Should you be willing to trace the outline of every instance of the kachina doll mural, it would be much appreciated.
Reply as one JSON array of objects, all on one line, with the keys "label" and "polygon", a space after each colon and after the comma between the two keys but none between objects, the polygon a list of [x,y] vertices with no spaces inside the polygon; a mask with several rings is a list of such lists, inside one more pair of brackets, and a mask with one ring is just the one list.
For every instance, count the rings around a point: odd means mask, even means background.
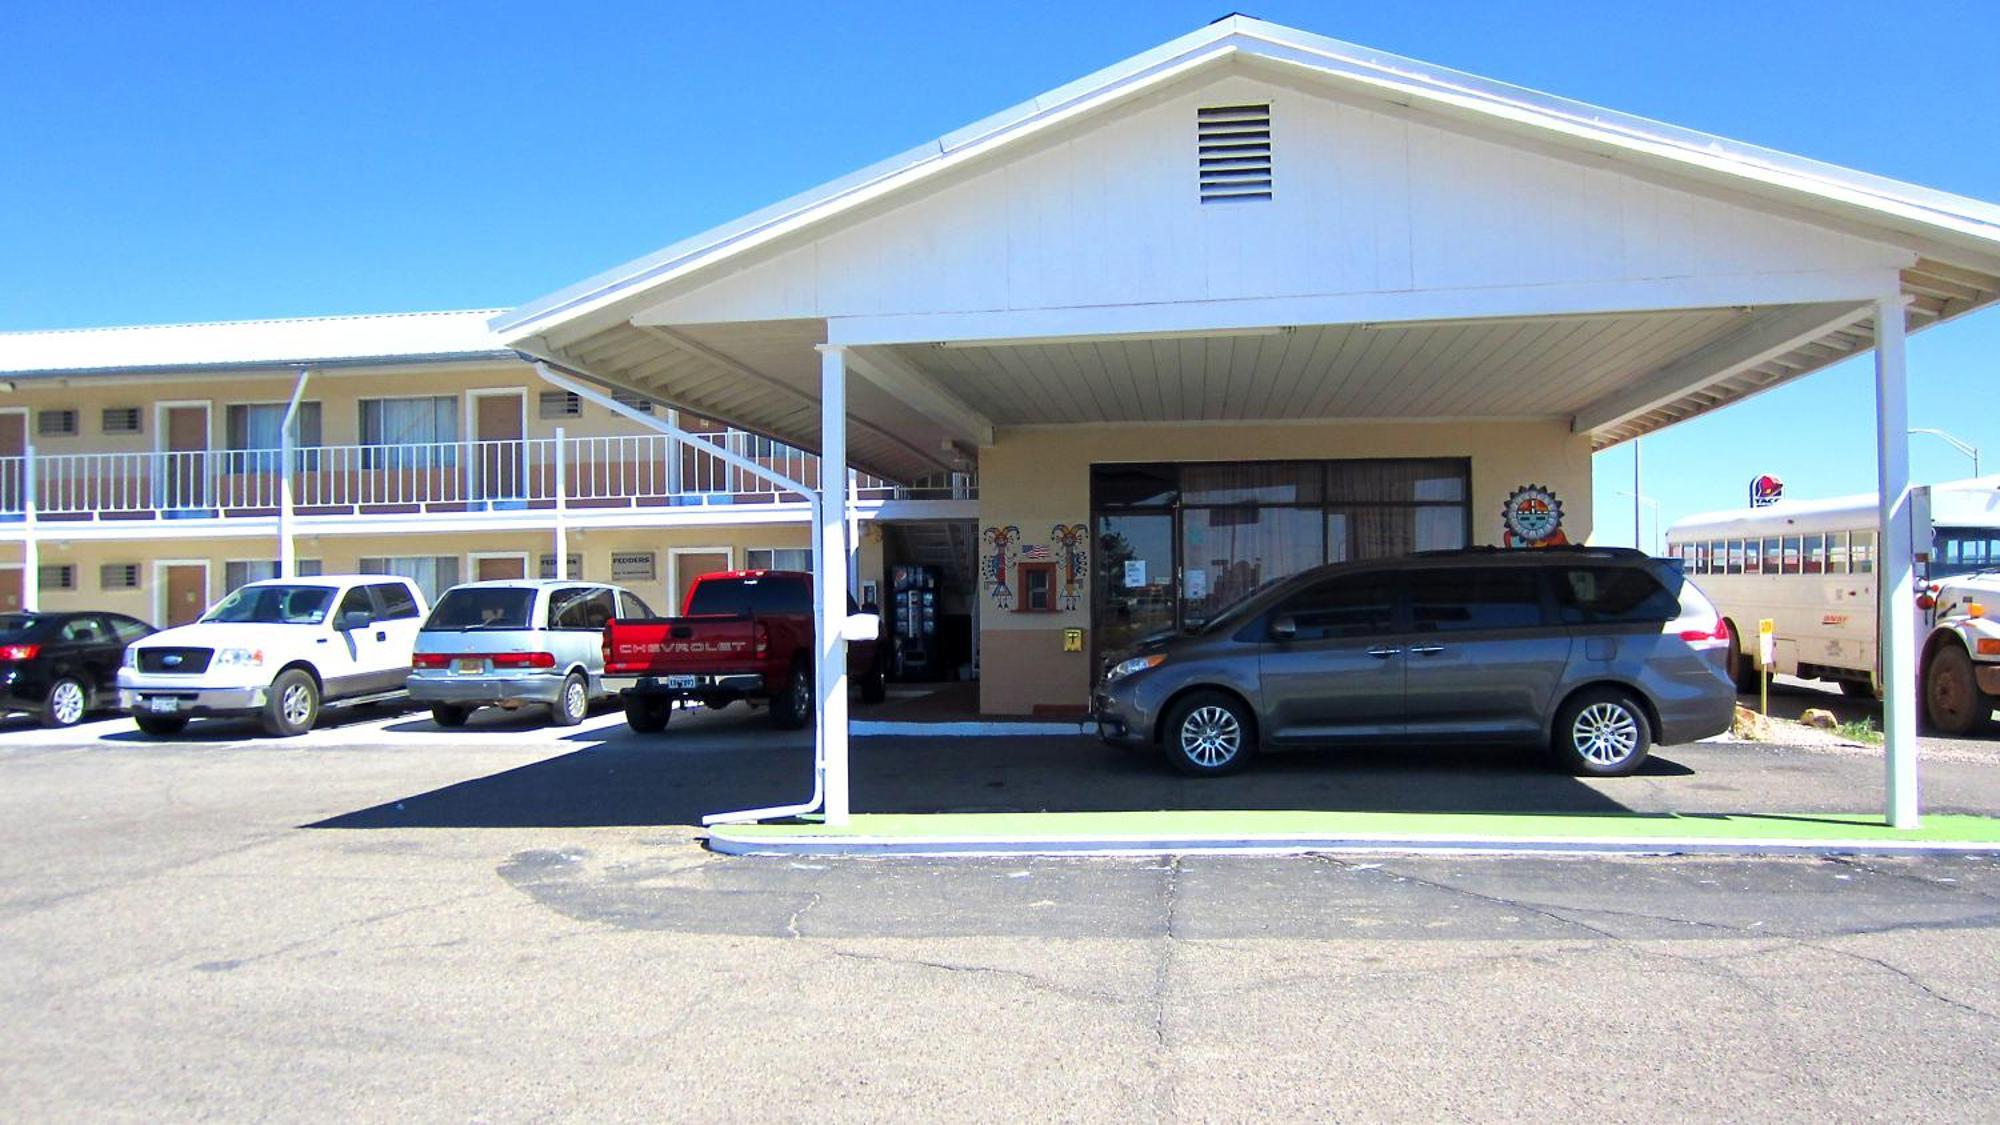
[{"label": "kachina doll mural", "polygon": [[1058,524],[1052,526],[1051,537],[1062,557],[1061,608],[1067,612],[1079,609],[1083,582],[1088,573],[1088,527],[1083,524]]},{"label": "kachina doll mural", "polygon": [[1515,489],[1507,498],[1502,509],[1503,528],[1502,545],[1511,548],[1537,548],[1565,545],[1569,542],[1562,529],[1563,504],[1552,490],[1540,485],[1528,484]]},{"label": "kachina doll mural", "polygon": [[1011,609],[1013,594],[1008,584],[1009,564],[1009,552],[1021,535],[1018,525],[987,527],[982,534],[983,540],[993,548],[993,553],[982,562],[982,576],[986,583],[988,595],[999,609]]}]

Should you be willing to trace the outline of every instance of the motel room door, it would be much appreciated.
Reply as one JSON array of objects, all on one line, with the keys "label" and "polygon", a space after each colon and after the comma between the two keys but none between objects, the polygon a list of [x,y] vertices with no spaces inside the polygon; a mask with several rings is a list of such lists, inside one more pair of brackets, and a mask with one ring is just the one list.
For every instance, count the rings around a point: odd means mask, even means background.
[{"label": "motel room door", "polygon": [[164,627],[170,628],[194,622],[206,608],[208,570],[205,566],[198,564],[189,565],[169,564],[165,568],[166,605]]},{"label": "motel room door", "polygon": [[208,487],[209,409],[206,404],[169,406],[165,410],[163,469],[161,475],[166,491],[163,507],[170,509],[204,509],[209,506]]},{"label": "motel room door", "polygon": [[[26,451],[27,414],[24,409],[0,414],[0,458],[22,458]],[[25,475],[20,461],[9,461],[5,473],[0,475],[0,499],[6,511],[21,511]]]},{"label": "motel room door", "polygon": [[520,556],[489,556],[475,559],[474,564],[475,580],[481,581],[526,579],[526,560]]},{"label": "motel room door", "polygon": [[517,392],[475,395],[474,440],[478,442],[477,469],[474,498],[484,500],[518,499],[524,495],[524,475],[526,467],[523,455],[525,396]]}]

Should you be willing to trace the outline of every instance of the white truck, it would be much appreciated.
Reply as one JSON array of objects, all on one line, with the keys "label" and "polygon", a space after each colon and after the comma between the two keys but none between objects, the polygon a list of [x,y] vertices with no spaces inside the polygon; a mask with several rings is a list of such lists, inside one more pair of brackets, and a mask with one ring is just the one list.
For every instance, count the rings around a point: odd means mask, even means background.
[{"label": "white truck", "polygon": [[149,735],[169,735],[182,731],[193,717],[256,716],[268,734],[291,737],[311,730],[325,704],[351,705],[405,698],[415,641],[427,609],[423,594],[407,579],[380,574],[262,580],[240,587],[210,609],[196,623],[162,631],[128,647],[118,677],[119,703]]},{"label": "white truck", "polygon": [[[1736,640],[1734,666],[1740,686],[1754,686],[1758,621],[1769,618],[1775,626],[1773,672],[1837,682],[1852,695],[1880,695],[1876,568],[1879,560],[1876,498],[1872,494],[1817,501],[1784,500],[1770,506],[1697,515],[1678,522],[1668,532],[1668,553],[1680,558],[1684,571],[1722,610]],[[1919,692],[1926,719],[1939,731],[1965,735],[1987,724],[2000,699],[2000,475],[1921,486],[1913,490],[1912,546],[1918,573],[1916,613]]]}]

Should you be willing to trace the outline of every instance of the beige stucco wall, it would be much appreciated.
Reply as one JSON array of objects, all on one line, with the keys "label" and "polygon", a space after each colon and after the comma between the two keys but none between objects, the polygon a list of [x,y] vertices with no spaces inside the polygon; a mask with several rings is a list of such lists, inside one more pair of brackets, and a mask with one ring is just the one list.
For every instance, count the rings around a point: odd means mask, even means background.
[{"label": "beige stucco wall", "polygon": [[[1019,529],[1007,552],[1012,561],[1026,545],[1047,546],[1061,573],[1063,552],[1058,529],[1089,523],[1089,466],[1102,463],[1449,457],[1470,458],[1473,543],[1498,544],[1502,537],[1501,512],[1509,493],[1526,483],[1549,487],[1564,504],[1563,531],[1571,542],[1584,542],[1590,533],[1591,463],[1588,439],[1571,433],[1565,422],[1366,422],[1195,424],[1005,428],[996,433],[995,445],[981,450],[981,707],[988,714],[1029,714],[1037,708],[1084,707],[1090,686],[1090,582],[1082,579],[1074,608],[1055,613],[1026,613],[997,606],[987,571],[995,551],[993,535]],[[1086,629],[1082,652],[1063,652],[1063,630]]]}]

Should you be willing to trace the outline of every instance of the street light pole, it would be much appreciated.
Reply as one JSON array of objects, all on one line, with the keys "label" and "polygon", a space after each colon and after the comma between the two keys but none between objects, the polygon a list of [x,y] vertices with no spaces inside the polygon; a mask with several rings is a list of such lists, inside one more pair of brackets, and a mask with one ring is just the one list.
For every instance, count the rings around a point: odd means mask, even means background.
[{"label": "street light pole", "polygon": [[1643,549],[1641,526],[1641,505],[1644,492],[1643,479],[1641,439],[1636,437],[1633,441],[1634,461],[1634,476],[1632,492],[1633,499],[1634,541],[1635,548]]},{"label": "street light pole", "polygon": [[1928,434],[1939,438],[1961,453],[1970,457],[1972,464],[1972,475],[1977,478],[1980,474],[1980,453],[1977,447],[1945,431],[1935,428],[1924,427],[1908,429],[1909,434]]}]

